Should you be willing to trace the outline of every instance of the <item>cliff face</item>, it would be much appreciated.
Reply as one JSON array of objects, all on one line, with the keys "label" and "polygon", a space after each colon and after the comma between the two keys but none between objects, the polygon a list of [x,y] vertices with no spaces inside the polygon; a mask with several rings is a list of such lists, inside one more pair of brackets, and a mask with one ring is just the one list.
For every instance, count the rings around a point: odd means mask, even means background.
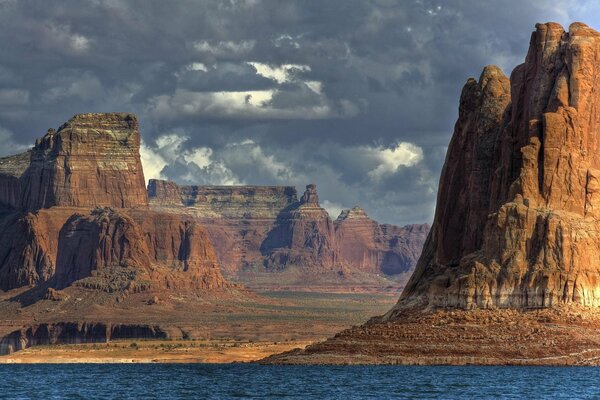
[{"label": "cliff face", "polygon": [[131,114],[84,114],[75,116],[56,131],[50,130],[28,153],[0,159],[0,289],[5,290],[48,282],[61,288],[82,280],[87,287],[106,290],[128,289],[141,290],[148,287],[171,288],[215,289],[230,286],[221,275],[217,258],[208,236],[199,223],[190,218],[149,210],[139,152],[140,138],[136,117]]},{"label": "cliff face", "polygon": [[290,266],[338,268],[362,271],[373,274],[396,275],[411,272],[415,265],[429,229],[429,225],[412,225],[401,227],[378,223],[368,218],[365,212],[359,208],[344,211],[336,221],[332,222],[328,214],[319,204],[316,186],[310,184],[299,201],[295,187],[257,186],[179,186],[172,181],[151,180],[148,188],[150,205],[153,209],[192,216],[199,219],[206,228],[219,258],[227,274],[235,276],[248,267],[264,266],[270,271],[282,271]]},{"label": "cliff face", "polygon": [[298,203],[281,212],[277,219],[275,227],[270,232],[261,246],[261,251],[266,257],[265,265],[269,269],[279,269],[289,265],[294,265],[304,267],[334,267],[338,262],[338,255],[335,240],[335,228],[326,210],[320,207],[315,184],[306,185],[306,190]]},{"label": "cliff face", "polygon": [[111,114],[83,114],[77,115],[61,126],[57,131],[50,129],[44,137],[38,140],[32,150],[21,155],[0,159],[0,204],[23,210],[32,211],[53,206],[82,207],[108,206],[122,208],[128,208],[147,205],[147,197],[144,178],[139,153],[140,136],[136,117],[132,114],[115,113]]},{"label": "cliff face", "polygon": [[201,218],[252,219],[275,218],[281,210],[297,202],[297,192],[295,187],[287,186],[180,186],[173,182],[161,180],[151,179],[148,186],[148,193],[150,204],[157,209],[164,207],[186,207],[187,212]]},{"label": "cliff face", "polygon": [[525,63],[516,67],[509,80],[495,67],[486,67],[478,81],[469,80],[463,90],[458,118],[441,177],[434,223],[416,270],[391,316],[404,308],[413,306],[475,308],[513,307],[518,308],[547,307],[571,303],[589,306],[600,306],[600,254],[598,250],[600,221],[600,138],[597,134],[600,123],[600,115],[595,105],[600,102],[600,94],[595,89],[600,83],[600,34],[581,23],[572,24],[567,33],[557,23],[537,24]]},{"label": "cliff face", "polygon": [[368,217],[365,211],[359,207],[355,207],[349,210],[344,210],[335,222],[336,240],[339,248],[340,260],[350,265],[356,265],[363,270],[375,273],[383,273],[387,275],[394,275],[412,272],[421,252],[423,244],[429,231],[429,226],[425,224],[417,225],[409,225],[402,227],[386,224],[381,225]]},{"label": "cliff face", "polygon": [[135,287],[139,290],[141,285],[172,289],[177,288],[215,289],[229,286],[221,275],[215,253],[205,232],[197,223],[185,220],[177,216],[142,210],[118,211],[108,208],[97,208],[87,215],[74,214],[61,229],[56,263],[57,287],[63,288],[79,280],[94,276],[98,286],[115,284],[112,274],[128,272],[121,283],[128,288]]}]

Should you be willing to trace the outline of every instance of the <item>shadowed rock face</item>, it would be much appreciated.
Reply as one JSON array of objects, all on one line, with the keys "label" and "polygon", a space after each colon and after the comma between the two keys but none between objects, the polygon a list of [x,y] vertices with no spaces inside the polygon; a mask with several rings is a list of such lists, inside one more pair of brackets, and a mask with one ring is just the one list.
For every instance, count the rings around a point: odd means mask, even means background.
[{"label": "shadowed rock face", "polygon": [[[176,215],[164,214],[146,210],[115,211],[109,208],[97,208],[87,215],[74,214],[62,228],[60,232],[56,266],[57,286],[63,288],[82,278],[95,277],[84,284],[100,286],[121,284],[132,290],[139,290],[147,286],[172,289],[181,288],[216,289],[229,286],[221,275],[216,256],[205,231],[195,222],[185,220]],[[115,282],[114,275],[119,275],[123,282]],[[125,276],[128,271],[132,276]]]},{"label": "shadowed rock face", "polygon": [[386,224],[382,225],[369,218],[365,211],[358,206],[348,210],[343,210],[335,222],[336,241],[338,246],[341,261],[346,264],[359,266],[360,269],[374,273],[383,273],[387,275],[395,275],[405,273],[410,273],[416,264],[422,249],[423,244],[429,231],[429,226],[425,224],[417,225],[409,225],[402,227]]},{"label": "shadowed rock face", "polygon": [[85,207],[106,206],[124,208],[147,206],[147,196],[139,152],[140,136],[136,117],[132,114],[114,113],[110,114],[83,114],[77,115],[61,126],[57,131],[50,129],[44,137],[38,140],[32,150],[23,154],[0,159],[0,204],[18,209],[30,211],[56,206]]},{"label": "shadowed rock face", "polygon": [[155,339],[165,339],[170,337],[168,333],[158,326],[113,324],[90,322],[63,322],[59,323],[35,325],[15,331],[3,337],[0,341],[0,355],[4,355],[36,345],[67,344],[94,343],[105,343],[111,340],[132,338]]},{"label": "shadowed rock face", "polygon": [[295,187],[281,186],[179,186],[171,181],[151,180],[148,187],[150,205],[155,209],[172,213],[191,215],[199,219],[206,228],[219,258],[226,272],[231,275],[236,275],[246,266],[259,265],[273,271],[279,271],[293,265],[303,267],[347,268],[377,274],[394,275],[412,272],[429,229],[428,225],[412,225],[401,227],[378,223],[370,219],[362,209],[345,210],[336,221],[332,222],[326,211],[320,207],[316,185],[308,185],[299,201]]},{"label": "shadowed rock face", "polygon": [[497,67],[486,67],[478,81],[470,79],[464,87],[461,97],[459,115],[440,181],[435,219],[418,265],[397,306],[387,317],[392,317],[406,307],[519,308],[548,307],[569,303],[591,306],[600,306],[600,135],[600,115],[596,105],[600,103],[600,63],[600,34],[581,23],[573,23],[566,33],[558,23],[536,25],[525,62],[514,69],[509,81]]},{"label": "shadowed rock face", "polygon": [[338,265],[338,255],[335,240],[335,228],[326,210],[320,207],[315,184],[306,185],[306,190],[298,203],[280,213],[275,228],[270,232],[261,246],[261,251],[266,257],[265,264],[268,269],[278,269],[283,268],[287,265],[295,265],[303,267],[333,267]]}]

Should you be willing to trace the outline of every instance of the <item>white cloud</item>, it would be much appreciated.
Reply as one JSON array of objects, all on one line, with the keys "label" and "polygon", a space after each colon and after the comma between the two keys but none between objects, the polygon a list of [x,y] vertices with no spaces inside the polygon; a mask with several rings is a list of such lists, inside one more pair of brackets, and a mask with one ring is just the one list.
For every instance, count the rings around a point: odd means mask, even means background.
[{"label": "white cloud", "polygon": [[[339,110],[334,108],[327,99],[322,96],[317,101],[310,104],[293,105],[280,107],[273,104],[274,97],[281,93],[292,96],[297,95],[300,101],[305,94],[298,92],[281,92],[277,90],[240,91],[218,92],[199,92],[177,89],[173,95],[160,95],[151,99],[147,110],[149,114],[159,118],[167,119],[183,116],[241,119],[301,119],[306,120],[347,117],[356,115],[358,107],[350,108],[342,104]],[[348,110],[352,114],[346,114]]]},{"label": "white cloud", "polygon": [[208,70],[207,66],[203,63],[198,62],[194,62],[185,66],[185,69],[189,71],[200,71],[207,72]]},{"label": "white cloud", "polygon": [[203,40],[194,42],[193,45],[194,49],[202,53],[208,53],[216,56],[235,55],[241,55],[246,54],[253,50],[256,42],[252,40],[236,42],[232,41],[211,41]]},{"label": "white cloud", "polygon": [[100,80],[92,73],[88,71],[84,72],[68,70],[63,70],[45,79],[44,83],[51,87],[41,95],[41,101],[49,103],[68,98],[78,98],[85,101],[97,101],[105,98],[106,94],[103,86]]},{"label": "white cloud", "polygon": [[250,169],[255,171],[259,171],[262,176],[266,177],[270,180],[277,181],[286,184],[292,179],[293,174],[289,166],[279,160],[273,154],[267,154],[259,144],[249,139],[228,144],[222,151],[221,157],[224,162],[238,170],[242,171]]},{"label": "white cloud", "polygon": [[362,149],[363,151],[377,159],[379,163],[377,167],[369,171],[368,175],[373,178],[379,179],[386,175],[395,173],[400,167],[410,167],[415,165],[423,159],[423,152],[420,147],[408,142],[401,142],[392,148],[376,148],[365,146]]},{"label": "white cloud", "polygon": [[334,220],[339,216],[342,210],[347,208],[336,202],[332,202],[328,200],[325,200],[321,201],[321,206],[326,209],[331,219]]},{"label": "white cloud", "polygon": [[44,26],[44,40],[46,44],[64,51],[75,53],[83,53],[89,50],[91,42],[89,38],[79,33],[71,32],[71,27],[67,25],[48,24]]},{"label": "white cloud", "polygon": [[258,75],[271,79],[281,84],[282,83],[288,82],[293,80],[293,72],[296,71],[307,72],[311,70],[310,66],[306,65],[292,64],[285,64],[278,66],[272,66],[267,64],[256,62],[248,62],[248,64],[253,66],[256,70]]},{"label": "white cloud", "polygon": [[168,163],[160,154],[148,146],[142,141],[140,149],[140,153],[143,170],[146,183],[151,179],[165,179],[164,174],[163,176],[162,171]]},{"label": "white cloud", "polygon": [[183,153],[183,157],[186,162],[191,163],[191,162],[195,163],[198,167],[203,168],[209,166],[212,162],[211,157],[213,152],[211,148],[205,147],[201,147],[190,151]]},{"label": "white cloud", "polygon": [[13,138],[14,136],[12,132],[4,128],[0,127],[0,157],[3,157],[12,155],[17,154],[21,152],[27,150],[28,146],[18,144],[14,142]]}]

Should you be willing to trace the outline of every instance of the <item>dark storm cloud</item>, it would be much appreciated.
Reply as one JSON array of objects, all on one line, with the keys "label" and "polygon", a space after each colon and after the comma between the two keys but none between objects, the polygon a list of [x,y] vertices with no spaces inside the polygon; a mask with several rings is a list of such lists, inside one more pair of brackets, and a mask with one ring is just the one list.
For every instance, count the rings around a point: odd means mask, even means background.
[{"label": "dark storm cloud", "polygon": [[460,89],[468,77],[477,76],[485,64],[499,64],[507,73],[524,58],[531,31],[537,21],[555,20],[564,24],[598,11],[592,2],[536,0],[477,1],[393,0],[272,1],[252,0],[204,1],[16,1],[0,1],[0,156],[20,150],[50,128],[81,112],[130,111],[139,114],[145,144],[143,151],[146,173],[189,183],[303,184],[317,182],[321,197],[331,209],[359,204],[380,221],[397,223],[420,222],[431,220],[439,173],[455,119]]}]

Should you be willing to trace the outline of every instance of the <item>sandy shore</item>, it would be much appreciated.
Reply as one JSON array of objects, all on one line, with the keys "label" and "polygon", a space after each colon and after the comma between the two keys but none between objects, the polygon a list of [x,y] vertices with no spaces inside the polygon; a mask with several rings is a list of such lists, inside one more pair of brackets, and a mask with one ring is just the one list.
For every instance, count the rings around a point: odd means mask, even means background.
[{"label": "sandy shore", "polygon": [[107,343],[93,344],[39,346],[34,347],[5,356],[0,356],[0,364],[27,363],[170,363],[217,363],[248,362],[258,360],[273,354],[279,353],[296,348],[305,348],[311,341],[263,342],[207,341],[153,341],[118,341]]}]

